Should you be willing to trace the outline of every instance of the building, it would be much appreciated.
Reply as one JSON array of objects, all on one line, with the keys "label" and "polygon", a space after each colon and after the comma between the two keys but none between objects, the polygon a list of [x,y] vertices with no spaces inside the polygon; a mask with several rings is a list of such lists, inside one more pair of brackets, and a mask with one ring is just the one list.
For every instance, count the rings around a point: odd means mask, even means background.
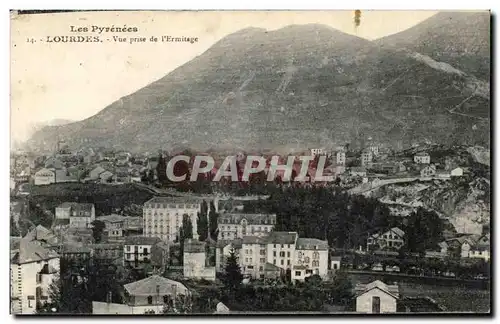
[{"label": "building", "polygon": [[135,282],[124,285],[124,304],[119,304],[108,302],[92,302],[92,314],[107,315],[111,314],[115,315],[130,314],[162,314],[165,305],[175,305],[175,301],[181,297],[189,296],[190,292],[182,283],[156,275],[153,275],[149,277]]},{"label": "building", "polygon": [[38,304],[44,303],[50,301],[50,296],[49,287],[59,274],[59,256],[58,254],[35,243],[23,239],[19,241],[19,246],[15,246],[11,251],[10,262],[11,307],[11,312],[15,314],[34,314]]},{"label": "building", "polygon": [[345,165],[346,159],[346,155],[345,150],[341,149],[343,150],[338,150],[336,153],[336,165],[341,166],[341,165]]},{"label": "building", "polygon": [[450,176],[452,177],[456,177],[463,176],[463,169],[459,167],[456,168],[450,171]]},{"label": "building", "polygon": [[106,171],[105,169],[100,166],[97,166],[97,167],[90,171],[89,174],[89,178],[93,180],[99,180],[100,178],[100,174]]},{"label": "building", "polygon": [[338,256],[332,256],[331,259],[331,264],[330,269],[333,270],[339,270],[341,266],[341,261],[342,257]]},{"label": "building", "polygon": [[72,228],[89,228],[93,227],[91,223],[95,220],[95,209],[94,204],[88,203],[83,203],[65,202],[56,208],[56,219],[69,219],[69,226]]},{"label": "building", "polygon": [[144,231],[144,236],[149,237],[158,237],[167,242],[172,242],[176,240],[179,230],[182,225],[183,215],[187,215],[191,221],[193,228],[193,238],[198,240],[197,227],[197,215],[201,210],[202,199],[179,197],[155,197],[145,203],[143,209]]},{"label": "building", "polygon": [[253,214],[231,213],[225,213],[218,216],[218,239],[227,240],[232,240],[238,238],[242,238],[245,236],[264,236],[273,230],[274,226],[276,223],[276,214]]},{"label": "building", "polygon": [[149,263],[151,259],[151,253],[153,246],[162,241],[156,237],[131,236],[125,238],[125,242],[123,248],[124,265],[126,264],[137,267],[141,264],[145,263]]},{"label": "building", "polygon": [[317,148],[313,149],[310,149],[311,156],[315,157],[319,155],[326,155],[326,150],[323,148]]},{"label": "building", "polygon": [[41,225],[37,225],[34,229],[27,233],[23,239],[40,245],[45,247],[55,245],[59,242],[55,234],[51,231]]},{"label": "building", "polygon": [[418,153],[414,155],[414,162],[418,164],[429,164],[430,162],[430,155],[426,152],[418,152]]},{"label": "building", "polygon": [[64,164],[61,160],[54,157],[49,157],[45,162],[44,167],[48,169],[53,169],[57,170],[62,169],[64,168]]},{"label": "building", "polygon": [[102,216],[95,218],[100,221],[101,221],[105,224],[105,228],[104,233],[107,235],[108,239],[121,239],[124,235],[124,227],[127,217],[120,215],[112,214],[110,215]]},{"label": "building", "polygon": [[354,167],[350,168],[350,175],[353,176],[365,177],[367,173],[366,168],[362,167]]},{"label": "building", "polygon": [[420,170],[420,176],[423,177],[431,177],[435,175],[436,175],[436,166],[434,165],[428,165],[424,167]]},{"label": "building", "polygon": [[55,171],[45,168],[41,169],[35,173],[34,178],[34,184],[37,185],[46,185],[50,184],[55,183]]},{"label": "building", "polygon": [[367,149],[371,151],[373,156],[378,156],[379,154],[379,146],[373,142],[368,145]]},{"label": "building", "polygon": [[206,250],[207,248],[205,242],[201,242],[190,239],[184,243],[183,268],[184,277],[186,278],[203,279],[213,281],[215,281],[216,271],[216,267],[207,267],[207,257]]},{"label": "building", "polygon": [[399,227],[395,227],[385,232],[379,233],[374,234],[368,237],[367,242],[367,249],[371,250],[375,249],[376,250],[388,249],[393,250],[399,250],[404,244],[404,238],[405,232],[398,228]]},{"label": "building", "polygon": [[361,164],[362,166],[366,166],[372,163],[373,158],[373,154],[371,150],[369,149],[364,149],[361,153]]},{"label": "building", "polygon": [[267,262],[266,253],[266,238],[260,237],[250,236],[246,236],[242,238],[242,244],[240,252],[239,262],[243,275],[249,275],[254,278],[265,279],[265,266]]},{"label": "building", "polygon": [[[311,238],[298,238],[296,243],[293,262],[294,266],[300,266],[304,267],[304,273],[302,274],[292,273],[292,280],[294,275],[301,277],[305,277],[316,274],[324,278],[327,276],[328,264],[328,242],[322,240]],[[300,271],[294,268],[294,272]]]},{"label": "building", "polygon": [[295,251],[296,243],[299,235],[295,232],[272,232],[266,239],[267,258],[267,262],[268,262],[279,267],[284,271],[291,270]]},{"label": "building", "polygon": [[115,176],[112,172],[106,170],[106,171],[103,172],[99,174],[99,178],[98,181],[103,184],[110,183],[114,182]]},{"label": "building", "polygon": [[469,241],[463,242],[470,245],[467,247],[463,246],[462,250],[464,251],[468,250],[467,258],[480,258],[486,261],[490,261],[490,234],[485,234],[478,239],[469,243]]},{"label": "building", "polygon": [[355,287],[356,295],[356,312],[361,313],[377,314],[382,313],[395,313],[397,310],[397,305],[399,298],[399,287],[396,285],[388,285],[378,280],[377,280],[368,284],[359,284]]}]

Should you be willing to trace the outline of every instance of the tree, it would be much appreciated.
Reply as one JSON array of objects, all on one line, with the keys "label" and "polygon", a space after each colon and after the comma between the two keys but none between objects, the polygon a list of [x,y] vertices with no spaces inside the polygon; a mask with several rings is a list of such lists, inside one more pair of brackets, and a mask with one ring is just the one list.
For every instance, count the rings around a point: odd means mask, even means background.
[{"label": "tree", "polygon": [[163,314],[188,314],[192,313],[193,303],[191,296],[187,295],[178,295],[172,300],[168,303],[164,305],[163,310]]},{"label": "tree", "polygon": [[92,229],[94,242],[96,243],[100,243],[102,240],[105,227],[105,223],[102,221],[98,220],[94,220],[91,224],[92,224]]},{"label": "tree", "polygon": [[191,220],[187,214],[183,215],[182,225],[179,231],[177,240],[180,244],[180,259],[182,263],[184,251],[184,243],[186,239],[192,239],[193,237],[193,226]]},{"label": "tree", "polygon": [[209,233],[210,237],[214,240],[217,240],[218,217],[218,213],[215,210],[215,206],[213,202],[211,202],[210,205],[209,220],[208,218],[209,226]]},{"label": "tree", "polygon": [[13,237],[19,237],[20,235],[20,233],[16,223],[13,216],[11,216],[10,219],[10,236]]},{"label": "tree", "polygon": [[164,183],[167,181],[167,175],[166,173],[167,167],[165,159],[161,153],[159,155],[158,163],[156,169],[158,177],[159,182],[163,184]]},{"label": "tree", "polygon": [[209,230],[208,225],[208,206],[205,200],[204,199],[201,205],[201,210],[198,214],[197,227],[197,232],[199,236],[199,240],[201,241],[205,241],[207,239]]},{"label": "tree", "polygon": [[240,266],[239,266],[237,257],[234,249],[232,249],[227,259],[224,276],[222,280],[226,288],[231,291],[235,291],[241,284],[243,277]]},{"label": "tree", "polygon": [[353,286],[351,281],[345,272],[339,270],[333,280],[331,292],[331,300],[333,303],[346,305],[352,299],[353,295]]}]

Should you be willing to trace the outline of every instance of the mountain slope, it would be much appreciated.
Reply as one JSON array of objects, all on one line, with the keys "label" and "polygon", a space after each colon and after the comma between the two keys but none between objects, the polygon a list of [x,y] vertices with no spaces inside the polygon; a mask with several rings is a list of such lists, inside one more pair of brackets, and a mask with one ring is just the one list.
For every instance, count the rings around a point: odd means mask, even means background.
[{"label": "mountain slope", "polygon": [[[292,25],[276,31],[249,28],[227,36],[204,53],[157,81],[115,102],[91,118],[65,126],[45,128],[33,137],[32,145],[44,145],[62,136],[72,146],[92,145],[101,146],[116,146],[132,150],[149,150],[182,146],[197,149],[279,149],[292,147],[331,146],[338,143],[363,141],[367,136],[396,145],[404,145],[423,139],[444,143],[458,143],[489,146],[489,127],[483,127],[489,120],[489,101],[478,96],[460,103],[472,95],[467,74],[440,69],[426,61],[420,60],[405,51],[382,48],[375,43],[320,25]],[[474,119],[470,116],[480,116],[484,121]]]},{"label": "mountain slope", "polygon": [[480,12],[441,12],[431,17],[419,24],[402,32],[381,38],[375,42],[382,46],[392,48],[403,48],[429,56],[438,61],[446,62],[467,73],[475,76],[486,81],[490,80],[490,22],[491,18],[489,10]]}]

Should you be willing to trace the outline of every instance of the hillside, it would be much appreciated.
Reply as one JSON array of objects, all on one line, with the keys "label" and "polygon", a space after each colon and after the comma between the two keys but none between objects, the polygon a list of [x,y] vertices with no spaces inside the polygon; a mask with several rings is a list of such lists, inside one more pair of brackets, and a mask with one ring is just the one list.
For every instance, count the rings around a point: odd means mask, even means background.
[{"label": "hillside", "polygon": [[369,136],[377,140],[398,146],[424,139],[439,143],[489,146],[489,83],[479,86],[487,96],[474,95],[473,79],[470,75],[450,70],[405,50],[385,49],[372,42],[320,25],[293,25],[274,31],[251,28],[229,35],[212,46],[209,50],[157,81],[113,103],[94,116],[83,121],[62,126],[44,128],[33,136],[31,145],[46,145],[61,137],[74,147],[91,145],[120,147],[132,150],[150,150],[180,146],[203,150],[214,149],[259,149],[308,148],[319,145],[328,147],[349,141],[354,145]]},{"label": "hillside", "polygon": [[376,41],[380,46],[394,48],[403,48],[429,56],[438,61],[444,61],[465,72],[487,81],[490,79],[490,24],[491,16],[489,10],[480,12],[440,12],[419,24],[402,32],[382,38]]}]

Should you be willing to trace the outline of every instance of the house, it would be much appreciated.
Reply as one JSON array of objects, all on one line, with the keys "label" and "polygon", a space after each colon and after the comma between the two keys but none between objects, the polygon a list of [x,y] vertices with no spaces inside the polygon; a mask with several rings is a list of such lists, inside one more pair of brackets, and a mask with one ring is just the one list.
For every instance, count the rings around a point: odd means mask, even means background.
[{"label": "house", "polygon": [[230,309],[224,304],[222,302],[218,302],[220,303],[217,303],[215,312],[213,313],[216,314],[228,314],[230,313]]},{"label": "house", "polygon": [[119,261],[123,260],[123,252],[124,250],[122,244],[110,243],[99,243],[97,244],[91,244],[87,246],[91,248],[93,258],[101,261],[102,262],[114,263],[119,260]]},{"label": "house", "polygon": [[178,298],[190,296],[190,291],[181,283],[155,274],[150,277],[124,285],[124,303],[120,304],[108,302],[92,302],[92,314],[107,315],[111,314],[115,315],[130,314],[162,314],[165,305],[175,305],[175,302]]},{"label": "house", "polygon": [[88,203],[66,202],[56,207],[55,212],[56,219],[69,219],[69,226],[72,228],[90,228],[92,227],[91,223],[95,220],[95,209],[94,204]]},{"label": "house", "polygon": [[266,256],[266,238],[251,236],[246,236],[242,238],[242,246],[240,252],[239,264],[243,274],[256,278],[264,279],[265,275],[265,271],[264,268],[267,261]]},{"label": "house", "polygon": [[[328,264],[328,242],[322,240],[311,238],[298,238],[296,242],[293,264],[296,265],[305,267],[305,271],[304,277],[316,274],[324,278],[327,276]],[[292,270],[292,276],[294,275]]]},{"label": "house", "polygon": [[170,255],[170,246],[164,242],[162,241],[152,246],[151,251],[151,263],[155,268],[160,269],[160,273],[164,273],[163,272],[168,264],[169,259]]},{"label": "house", "polygon": [[430,155],[426,152],[418,152],[418,153],[414,155],[414,162],[418,164],[429,164],[430,162]]},{"label": "house", "polygon": [[266,263],[264,266],[264,277],[267,279],[278,279],[282,275],[283,271],[281,268],[271,263],[267,262]]},{"label": "house", "polygon": [[125,238],[125,242],[123,248],[124,264],[128,264],[132,266],[138,267],[141,263],[149,263],[151,259],[151,252],[153,246],[162,241],[156,237],[130,236]]},{"label": "house", "polygon": [[436,166],[434,165],[428,165],[424,167],[420,170],[420,176],[423,177],[431,177],[435,175],[436,175]]},{"label": "house", "polygon": [[55,171],[45,168],[41,169],[35,173],[34,178],[34,184],[37,185],[46,185],[50,184],[55,183],[55,179],[56,175],[55,176]]},{"label": "house", "polygon": [[238,238],[242,238],[245,236],[264,236],[271,232],[276,222],[276,214],[253,214],[231,213],[225,213],[218,216],[218,239],[223,239],[230,240]]},{"label": "house", "polygon": [[346,159],[346,154],[344,149],[343,149],[336,151],[336,164],[337,166],[341,166],[345,165]]},{"label": "house", "polygon": [[490,234],[486,234],[484,235],[483,235],[477,240],[470,245],[469,250],[468,257],[471,258],[481,258],[485,260],[485,261],[489,261],[490,259]]},{"label": "house", "polygon": [[458,177],[463,176],[463,174],[464,170],[462,168],[458,167],[450,171],[450,176],[453,177]]},{"label": "house", "polygon": [[207,267],[206,246],[205,242],[201,242],[189,239],[184,243],[184,253],[183,258],[184,274],[184,278],[204,279],[206,280],[215,281],[215,276],[216,274],[215,267]]},{"label": "house", "polygon": [[350,175],[353,176],[366,177],[367,172],[365,167],[353,167],[351,168],[350,169]]},{"label": "house", "polygon": [[463,235],[446,240],[448,248],[448,254],[452,257],[469,258],[469,253],[471,248],[480,237],[479,235]]},{"label": "house", "polygon": [[371,151],[373,156],[378,156],[379,154],[379,145],[376,144],[372,142],[368,145],[367,149]]},{"label": "house", "polygon": [[75,175],[75,173],[71,173],[68,169],[62,168],[64,169],[55,170],[55,179],[56,183],[76,182],[78,182],[78,176]]},{"label": "house", "polygon": [[14,246],[10,255],[10,275],[11,297],[11,312],[14,314],[35,314],[37,305],[50,301],[50,293],[49,288],[52,283],[59,275],[59,256],[58,254],[35,243],[27,240],[21,239],[18,246]]},{"label": "house", "polygon": [[100,166],[97,166],[97,167],[91,170],[89,174],[89,178],[93,180],[99,180],[100,178],[100,174],[106,171],[105,169]]},{"label": "house", "polygon": [[182,225],[183,215],[187,215],[190,219],[193,226],[193,238],[198,240],[197,227],[197,215],[201,210],[202,199],[185,197],[155,197],[144,203],[143,209],[144,229],[144,236],[149,237],[158,237],[167,242],[172,242],[176,240],[179,230]]},{"label": "house", "polygon": [[279,267],[284,271],[288,269],[291,270],[298,236],[297,232],[271,232],[266,239],[266,246],[267,262],[268,262]]},{"label": "house", "polygon": [[323,148],[316,148],[314,149],[310,149],[311,156],[314,157],[318,156],[319,155],[326,155],[326,150]]},{"label": "house", "polygon": [[59,170],[64,168],[64,163],[60,160],[54,157],[50,157],[45,161],[44,168],[51,169]]},{"label": "house", "polygon": [[43,246],[49,246],[54,245],[58,243],[58,240],[54,233],[41,225],[39,225],[25,235],[23,239],[40,245]]},{"label": "house", "polygon": [[131,178],[129,173],[128,168],[124,167],[117,167],[115,170],[115,181],[118,183],[129,183],[131,182]]},{"label": "house", "polygon": [[105,233],[108,237],[108,239],[116,239],[124,237],[124,225],[127,218],[126,216],[112,214],[110,215],[102,216],[95,218],[98,220],[104,222],[105,226]]},{"label": "house", "polygon": [[342,257],[340,256],[332,256],[331,259],[331,264],[330,269],[333,270],[339,270],[341,266],[341,261]]},{"label": "house", "polygon": [[367,249],[376,250],[384,249],[399,250],[404,244],[404,238],[405,234],[402,230],[397,227],[389,229],[388,231],[374,234],[368,237],[367,242]]},{"label": "house", "polygon": [[113,182],[114,176],[115,175],[111,172],[106,170],[106,171],[103,172],[99,174],[99,181],[104,184]]},{"label": "house", "polygon": [[359,284],[355,287],[356,295],[356,312],[361,313],[377,314],[382,313],[395,313],[397,310],[397,305],[399,298],[399,287],[396,285],[388,285],[378,280],[377,280],[368,284]]},{"label": "house", "polygon": [[371,150],[369,149],[364,149],[361,153],[361,164],[362,166],[366,166],[372,163],[373,158],[373,154]]}]

